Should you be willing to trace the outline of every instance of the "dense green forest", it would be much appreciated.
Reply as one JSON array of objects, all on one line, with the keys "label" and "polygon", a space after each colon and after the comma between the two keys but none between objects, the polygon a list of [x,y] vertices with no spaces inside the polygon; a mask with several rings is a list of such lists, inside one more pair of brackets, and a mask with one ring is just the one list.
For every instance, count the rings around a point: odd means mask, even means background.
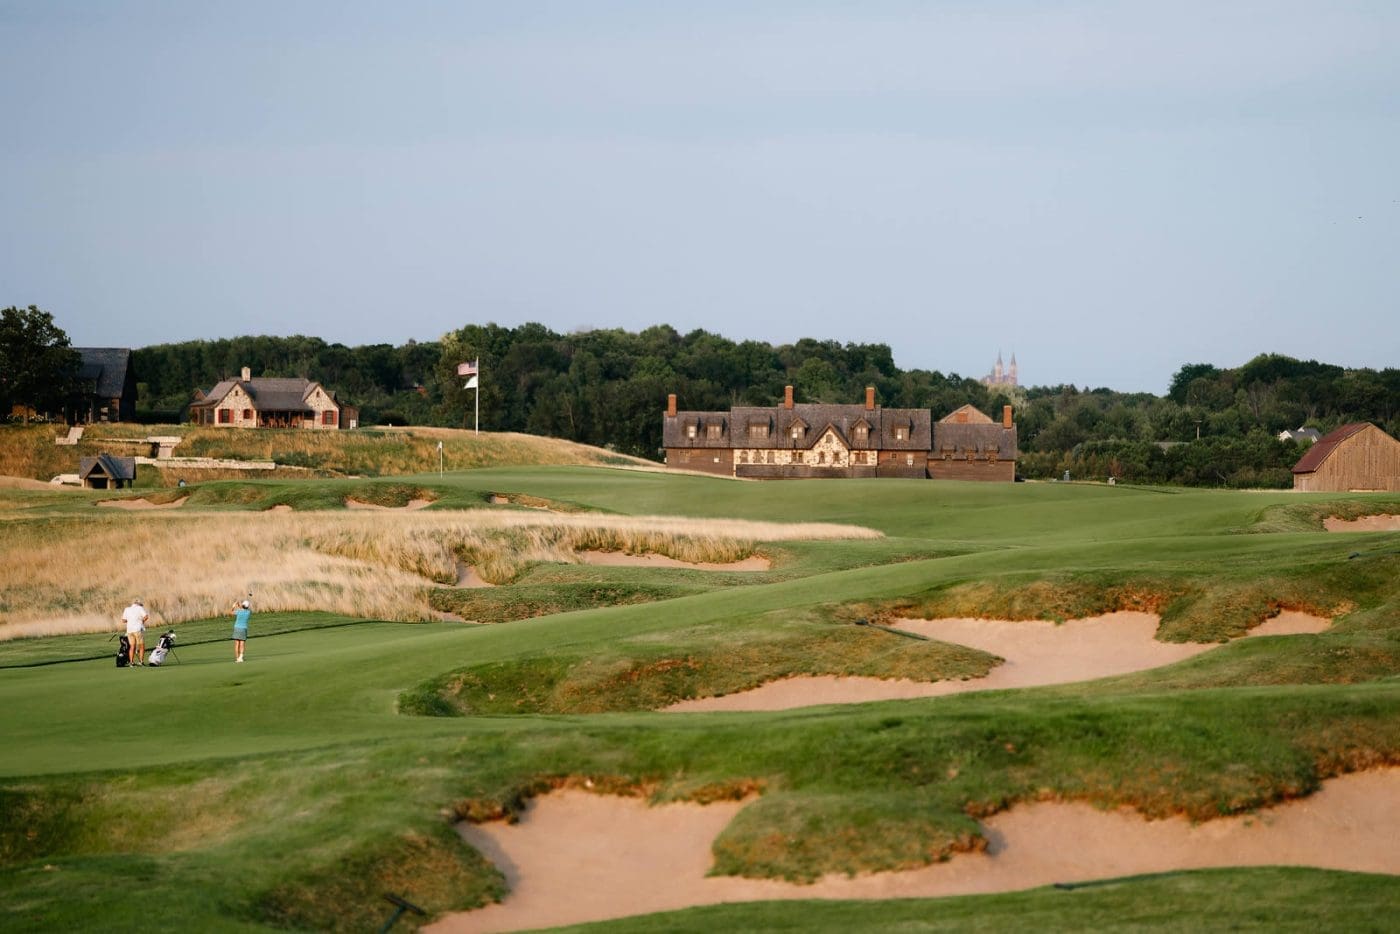
[{"label": "dense green forest", "polygon": [[666,325],[640,331],[596,330],[563,335],[534,323],[513,327],[468,325],[435,342],[349,347],[309,337],[251,337],[151,346],[135,351],[143,417],[159,422],[180,419],[195,387],[207,388],[247,366],[258,376],[304,376],[321,382],[361,410],[362,424],[395,423],[471,426],[474,394],[455,373],[458,362],[479,360],[481,427],[554,436],[657,459],[666,393],[675,392],[683,409],[724,409],[735,404],[774,404],[789,383],[803,402],[859,402],[866,386],[875,386],[883,406],[930,408],[936,418],[967,402],[995,415],[1002,404],[1014,405],[1021,444],[1020,471],[1027,477],[1115,477],[1130,482],[1249,487],[1289,485],[1289,469],[1305,448],[1275,439],[1280,430],[1308,425],[1324,432],[1352,421],[1372,421],[1394,435],[1400,427],[1400,369],[1358,370],[1266,353],[1233,370],[1188,363],[1175,374],[1165,396],[1069,386],[987,388],[971,377],[895,366],[890,346],[804,339],[788,346],[732,340],[700,330],[683,335]]}]

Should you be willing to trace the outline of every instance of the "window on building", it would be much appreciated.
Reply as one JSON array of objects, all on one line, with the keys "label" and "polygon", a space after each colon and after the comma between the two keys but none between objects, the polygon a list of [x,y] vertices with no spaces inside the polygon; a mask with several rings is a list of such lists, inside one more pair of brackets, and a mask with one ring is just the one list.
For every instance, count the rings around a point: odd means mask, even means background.
[{"label": "window on building", "polygon": [[748,426],[748,436],[750,439],[759,440],[767,439],[769,432],[769,426],[766,424],[752,424]]},{"label": "window on building", "polygon": [[697,424],[692,423],[687,426],[687,438],[694,439],[697,435]]},{"label": "window on building", "polygon": [[856,426],[855,433],[855,439],[858,444],[866,444],[868,441],[868,427],[864,425]]},{"label": "window on building", "polygon": [[912,466],[914,461],[913,460],[913,453],[905,454],[906,466]]},{"label": "window on building", "polygon": [[243,420],[247,421],[251,421],[253,418],[253,410],[245,408],[242,413]]},{"label": "window on building", "polygon": [[719,423],[707,425],[707,438],[712,440],[721,438],[722,427]]},{"label": "window on building", "polygon": [[895,440],[906,440],[908,433],[907,428],[903,426],[897,426],[895,429]]},{"label": "window on building", "polygon": [[221,424],[228,424],[232,422],[233,413],[231,409],[222,408],[218,410],[218,422]]},{"label": "window on building", "polygon": [[332,426],[337,424],[337,412],[333,410],[325,410],[322,414],[322,425]]},{"label": "window on building", "polygon": [[680,452],[680,458],[683,463],[688,463],[691,459],[691,454],[690,450],[684,450]]},{"label": "window on building", "polygon": [[793,455],[793,462],[800,464],[805,462],[805,452],[801,451],[795,451]]}]

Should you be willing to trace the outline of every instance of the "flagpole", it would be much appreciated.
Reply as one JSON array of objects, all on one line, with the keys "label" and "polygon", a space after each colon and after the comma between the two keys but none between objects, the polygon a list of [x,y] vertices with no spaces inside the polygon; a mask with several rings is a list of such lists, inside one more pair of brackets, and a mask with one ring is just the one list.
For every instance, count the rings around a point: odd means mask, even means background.
[{"label": "flagpole", "polygon": [[471,363],[459,363],[457,372],[459,376],[469,376],[468,382],[464,385],[464,389],[471,388],[475,390],[474,403],[475,413],[474,432],[479,435],[479,397],[480,393],[479,380],[479,357]]}]

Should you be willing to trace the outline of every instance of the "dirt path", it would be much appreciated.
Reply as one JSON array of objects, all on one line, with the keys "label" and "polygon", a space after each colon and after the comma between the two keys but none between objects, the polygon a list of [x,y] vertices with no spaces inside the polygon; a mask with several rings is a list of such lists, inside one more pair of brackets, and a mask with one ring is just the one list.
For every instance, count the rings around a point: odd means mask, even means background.
[{"label": "dirt path", "polygon": [[[934,682],[827,676],[798,677],[771,682],[753,690],[724,696],[682,701],[664,709],[671,712],[780,710],[812,705],[930,697],[975,691],[1038,686],[1084,681],[1160,667],[1218,648],[1219,643],[1164,643],[1154,639],[1159,623],[1158,615],[1138,612],[1121,612],[1058,624],[1041,621],[1007,621],[958,618],[934,620],[897,620],[894,626],[941,641],[974,647],[1006,659],[985,678]],[[1287,611],[1250,631],[1248,637],[1322,631],[1329,625],[1328,620],[1293,611]]]},{"label": "dirt path", "polygon": [[1183,818],[1149,821],[1128,810],[1104,812],[1085,804],[1046,802],[1018,806],[983,823],[989,852],[956,856],[947,862],[905,872],[826,877],[811,885],[731,878],[707,878],[712,840],[744,804],[649,806],[641,799],[605,797],[574,790],[554,793],[532,803],[518,824],[462,825],[463,838],[486,854],[506,874],[511,891],[503,903],[445,917],[428,929],[439,932],[505,931],[584,922],[722,902],[767,899],[861,899],[941,896],[1018,890],[1059,882],[1076,882],[1141,873],[1223,866],[1296,865],[1400,875],[1400,768],[1338,777],[1312,796],[1249,815],[1193,824]]}]

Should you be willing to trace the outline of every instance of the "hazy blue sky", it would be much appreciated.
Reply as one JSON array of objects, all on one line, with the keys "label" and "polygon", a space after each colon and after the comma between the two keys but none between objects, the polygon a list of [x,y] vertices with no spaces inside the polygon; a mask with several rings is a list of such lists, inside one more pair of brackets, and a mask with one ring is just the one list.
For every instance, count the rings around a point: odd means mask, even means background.
[{"label": "hazy blue sky", "polygon": [[81,345],[131,345],[260,333],[306,333],[351,344],[431,339],[469,322],[541,322],[559,331],[663,324],[779,343],[804,337],[889,344],[899,365],[981,376],[999,352],[1018,355],[1023,380],[1161,392],[1183,362],[1234,366],[1265,350],[1361,367],[1400,365],[1400,1],[1328,2],[735,2],[72,2],[0,2],[0,306],[39,304]]}]

